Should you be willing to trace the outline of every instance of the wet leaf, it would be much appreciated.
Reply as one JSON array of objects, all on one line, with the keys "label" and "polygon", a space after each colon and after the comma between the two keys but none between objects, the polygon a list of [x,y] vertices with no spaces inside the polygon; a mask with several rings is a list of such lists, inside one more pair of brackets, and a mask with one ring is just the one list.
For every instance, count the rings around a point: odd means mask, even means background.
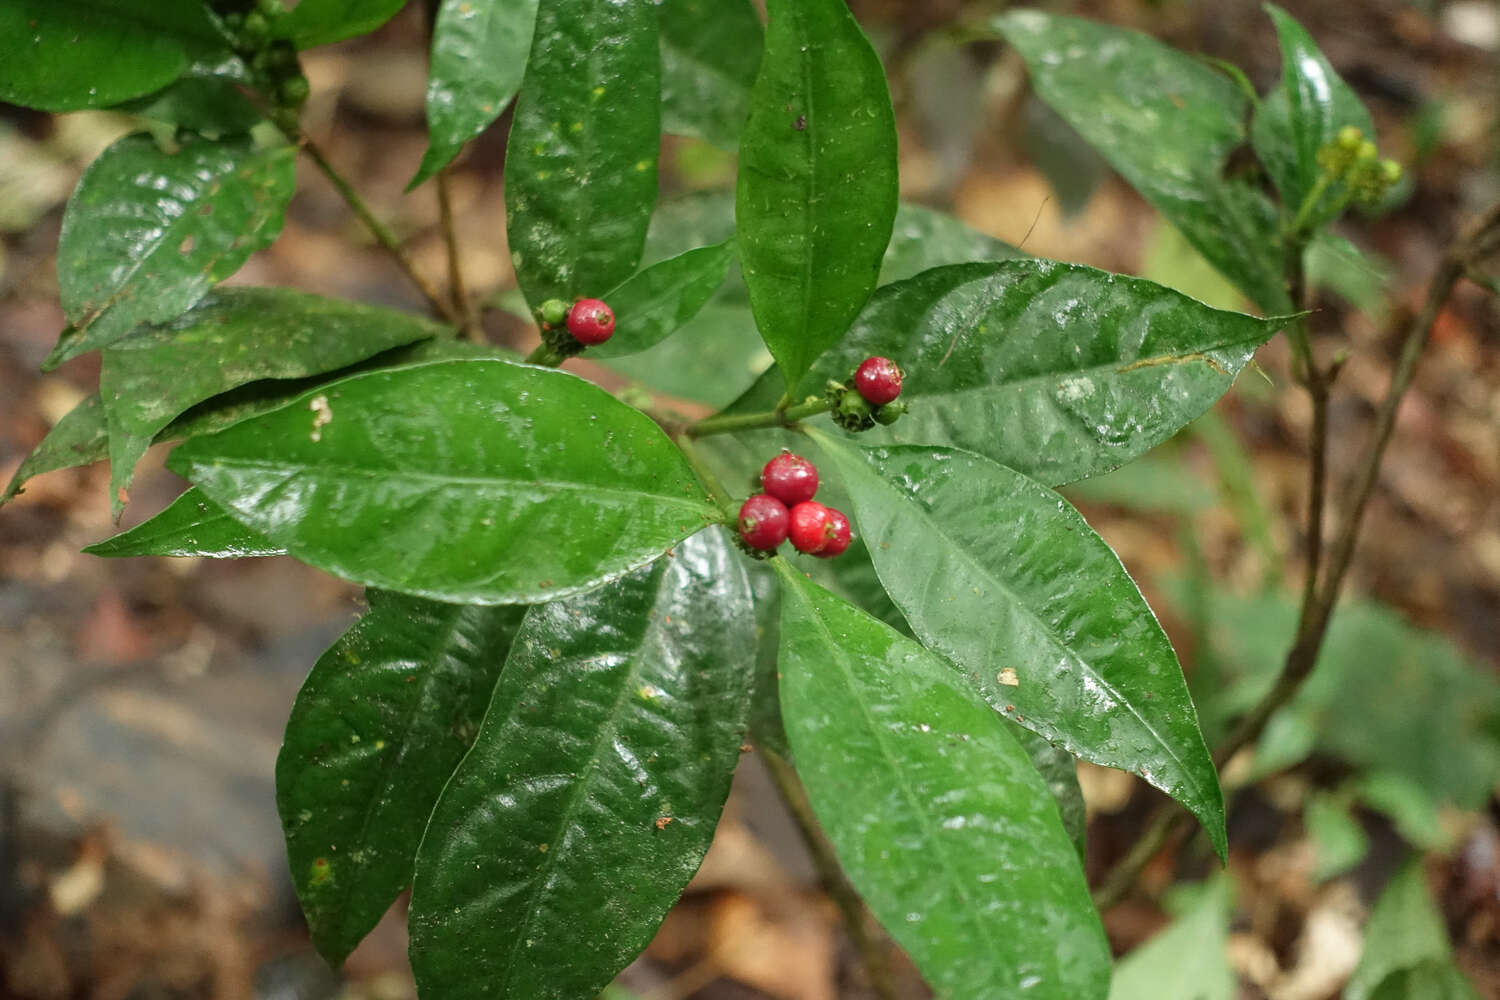
[{"label": "wet leaf", "polygon": [[1193,906],[1165,929],[1124,957],[1117,966],[1109,994],[1110,1000],[1235,1000],[1237,983],[1226,954],[1230,908],[1230,884],[1225,877],[1211,879]]},{"label": "wet leaf", "polygon": [[938,995],[969,1000],[1005,1000],[1023,994],[1043,1000],[1102,1000],[1108,988],[1110,953],[1075,852],[1045,784],[1003,720],[961,683],[951,668],[922,647],[807,580],[782,559],[776,562],[783,583],[780,663],[782,712],[799,771],[817,815],[853,884],[891,935],[906,950]]},{"label": "wet leaf", "polygon": [[659,7],[662,76],[662,127],[665,132],[699,138],[730,151],[736,148],[749,111],[750,95],[761,59],[763,35],[759,19],[750,0],[662,0]]},{"label": "wet leaf", "polygon": [[650,0],[540,0],[528,68],[517,99],[505,165],[507,233],[518,282],[533,308],[552,297],[566,300],[599,295],[628,278],[636,270],[657,193],[657,165],[660,140],[660,62],[655,4]]},{"label": "wet leaf", "polygon": [[159,513],[141,524],[83,549],[84,553],[104,557],[162,556],[187,557],[234,558],[282,555],[286,549],[272,543],[258,532],[238,522],[222,507],[208,498],[197,488],[190,488]]},{"label": "wet leaf", "polygon": [[589,383],[563,372],[495,361],[440,362],[356,375],[319,387],[278,409],[177,447],[167,465],[298,559],[352,581],[420,596],[476,604],[530,603],[558,599],[613,579],[652,560],[717,517],[678,449],[650,419]]},{"label": "wet leaf", "polygon": [[61,302],[69,325],[43,367],[47,370],[79,354],[119,340],[141,323],[169,321],[189,309],[220,281],[236,272],[253,251],[269,245],[278,236],[295,181],[293,147],[258,149],[247,139],[190,142],[171,154],[160,149],[150,135],[134,134],[120,139],[89,166],[67,205],[59,241],[58,270]]},{"label": "wet leaf", "polygon": [[190,311],[165,325],[141,331],[104,348],[99,386],[108,419],[112,501],[119,510],[119,491],[130,484],[135,465],[159,433],[191,407],[241,385],[264,379],[292,379],[338,370],[397,346],[441,335],[444,328],[406,313],[284,289],[240,287],[214,291]]},{"label": "wet leaf", "polygon": [[695,249],[646,268],[603,296],[615,312],[618,326],[610,340],[589,349],[588,357],[602,359],[637,353],[656,345],[691,321],[723,284],[735,256],[734,242],[730,240],[717,245]]},{"label": "wet leaf", "polygon": [[329,962],[337,966],[379,920],[398,894],[411,884],[414,860],[429,815],[445,783],[472,743],[526,608],[516,606],[484,607],[447,604],[371,590],[369,611],[321,656],[296,697],[276,766],[277,805],[284,831],[291,874],[316,947]]},{"label": "wet leaf", "polygon": [[195,54],[224,46],[199,0],[100,0],[90,3],[60,3],[55,0],[9,0],[0,7],[0,37],[7,40],[5,58],[0,61],[0,100],[27,107],[56,112],[105,107],[155,91],[179,77]]},{"label": "wet leaf", "polygon": [[1150,608],[1112,550],[1058,494],[1009,468],[958,450],[925,447],[855,448],[815,431],[854,499],[855,523],[870,550],[883,585],[923,644],[952,661],[960,678],[996,710],[1084,760],[1133,772],[1180,801],[1201,821],[1221,857],[1226,849],[1224,802],[1176,654]]},{"label": "wet leaf", "polygon": [[1291,310],[1275,245],[1278,217],[1269,200],[1244,181],[1222,173],[1230,153],[1246,141],[1244,123],[1249,99],[1232,79],[1201,61],[1132,30],[1031,10],[1014,10],[995,19],[995,27],[1026,59],[1036,93],[1079,132],[1218,269],[1267,312],[1285,314]]},{"label": "wet leaf", "polygon": [[536,22],[537,0],[442,0],[434,26],[426,101],[429,147],[409,188],[417,186],[448,165],[466,142],[480,134],[496,120],[515,95],[524,74]]},{"label": "wet leaf", "polygon": [[1076,760],[1072,754],[1021,726],[1013,726],[1011,732],[1045,781],[1057,805],[1064,828],[1081,860],[1086,857],[1087,818],[1085,804],[1077,775]]},{"label": "wet leaf", "polygon": [[683,541],[669,557],[594,591],[531,609],[521,629],[474,747],[443,790],[420,848],[410,913],[412,966],[423,995],[453,1000],[505,998],[568,1000],[594,996],[644,948],[700,863],[714,832],[740,752],[754,671],[754,615],[740,558],[717,528]]},{"label": "wet leaf", "polygon": [[407,0],[301,0],[278,22],[277,31],[289,38],[299,49],[329,44],[369,33],[382,25],[397,13],[405,4]]},{"label": "wet leaf", "polygon": [[765,49],[740,152],[736,212],[742,270],[758,328],[790,387],[796,385],[817,355],[839,340],[875,286],[896,211],[898,191],[894,116],[881,62],[843,0],[770,0]]}]

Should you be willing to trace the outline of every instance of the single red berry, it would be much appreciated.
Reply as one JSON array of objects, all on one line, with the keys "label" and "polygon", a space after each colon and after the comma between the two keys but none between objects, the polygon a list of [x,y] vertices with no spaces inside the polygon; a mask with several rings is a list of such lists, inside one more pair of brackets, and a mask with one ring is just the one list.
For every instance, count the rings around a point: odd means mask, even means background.
[{"label": "single red berry", "polygon": [[809,554],[817,554],[825,548],[831,539],[831,510],[817,501],[804,501],[792,507],[789,514],[788,536],[797,551]]},{"label": "single red berry", "polygon": [[788,536],[789,513],[787,506],[775,497],[763,493],[751,496],[743,503],[738,516],[738,523],[741,537],[750,548],[768,551],[775,550]]},{"label": "single red berry", "polygon": [[903,373],[893,360],[876,356],[868,358],[860,364],[856,371],[854,380],[856,389],[866,401],[875,406],[880,406],[891,402],[898,397],[902,389]]},{"label": "single red berry", "polygon": [[815,464],[805,458],[785,451],[770,460],[762,470],[762,483],[765,491],[790,506],[812,499],[818,489],[819,477]]},{"label": "single red berry", "polygon": [[842,554],[847,550],[852,540],[852,535],[850,523],[844,513],[834,508],[829,508],[828,540],[823,548],[814,554],[819,558],[833,558]]},{"label": "single red berry", "polygon": [[570,334],[581,343],[588,345],[600,344],[611,338],[615,328],[615,315],[607,304],[601,300],[592,298],[577,300],[568,312],[567,319],[567,327]]}]

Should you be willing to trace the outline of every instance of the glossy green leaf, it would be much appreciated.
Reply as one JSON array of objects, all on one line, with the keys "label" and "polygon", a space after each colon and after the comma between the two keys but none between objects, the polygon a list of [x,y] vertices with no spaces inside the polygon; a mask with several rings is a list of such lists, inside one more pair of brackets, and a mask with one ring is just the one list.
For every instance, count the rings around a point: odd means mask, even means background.
[{"label": "glossy green leaf", "polygon": [[371,590],[369,611],[321,656],[301,688],[289,718],[276,769],[277,805],[286,839],[291,874],[316,947],[331,964],[338,965],[375,925],[399,893],[411,884],[415,857],[427,820],[445,782],[473,742],[526,608],[447,604]]},{"label": "glossy green leaf", "polygon": [[524,621],[474,747],[443,790],[420,848],[410,913],[412,966],[422,995],[450,1000],[574,1000],[594,996],[642,950],[703,859],[726,798],[746,725],[754,667],[754,616],[741,558],[717,528],[678,544],[673,555],[590,593],[533,608]]},{"label": "glossy green leaf", "polygon": [[1430,962],[1452,964],[1452,950],[1445,924],[1432,899],[1420,858],[1414,858],[1395,875],[1379,897],[1366,925],[1364,950],[1343,994],[1344,1000],[1372,1000],[1378,987],[1392,974]]},{"label": "glossy green leaf", "polygon": [[771,362],[748,308],[743,304],[722,304],[711,302],[674,335],[640,353],[604,360],[604,365],[665,395],[722,407],[737,399]]},{"label": "glossy green leaf", "polygon": [[240,287],[214,291],[181,317],[159,327],[142,331],[109,345],[102,354],[100,392],[108,418],[112,501],[119,511],[119,490],[129,485],[136,464],[159,433],[190,407],[244,384],[264,379],[293,379],[340,369],[395,347],[440,335],[444,328],[409,314],[285,289]]},{"label": "glossy green leaf", "polygon": [[789,387],[796,385],[816,357],[841,337],[874,288],[895,217],[898,196],[896,134],[893,112],[881,62],[843,0],[769,0],[765,52],[754,88],[739,161],[736,213],[742,269],[757,324]]},{"label": "glossy green leaf", "polygon": [[1028,256],[1012,245],[974,229],[949,214],[911,203],[902,203],[898,209],[891,238],[880,269],[880,284],[887,284],[911,278],[923,271],[946,265],[1017,258]]},{"label": "glossy green leaf", "polygon": [[976,455],[950,449],[913,446],[859,449],[814,431],[853,497],[855,522],[870,549],[882,582],[919,639],[953,662],[960,677],[998,711],[1087,761],[1131,771],[1179,800],[1200,819],[1221,857],[1226,849],[1224,802],[1176,654],[1152,611],[1112,550],[1058,494],[1021,474]]},{"label": "glossy green leaf", "polygon": [[1199,60],[1134,31],[1034,10],[1016,10],[997,17],[995,26],[1026,60],[1036,93],[1080,133],[1215,266],[1264,309],[1277,314],[1291,311],[1275,246],[1278,219],[1270,201],[1247,183],[1223,174],[1230,153],[1244,143],[1248,99],[1232,79]]},{"label": "glossy green leaf", "polygon": [[22,492],[23,485],[33,477],[47,472],[89,464],[108,458],[108,434],[106,418],[100,397],[95,393],[84,399],[60,419],[15,472],[0,499],[0,507]]},{"label": "glossy green leaf", "polygon": [[735,256],[734,242],[730,240],[717,245],[695,249],[648,267],[603,296],[617,316],[617,328],[609,341],[588,349],[590,358],[608,358],[637,353],[656,345],[691,321],[723,284]]},{"label": "glossy green leaf", "polygon": [[300,49],[329,44],[369,33],[382,25],[397,13],[405,4],[407,0],[300,0],[277,25],[278,32],[288,38]]},{"label": "glossy green leaf", "polygon": [[842,343],[819,360],[793,397],[820,394],[827,379],[847,380],[862,359],[875,354],[894,358],[907,371],[903,394],[910,411],[892,427],[868,432],[865,439],[955,446],[979,453],[1053,486],[1118,468],[1157,445],[1209,408],[1230,387],[1239,370],[1282,323],[1214,309],[1152,282],[1039,258],[937,268],[879,290]]},{"label": "glossy green leaf", "polygon": [[0,100],[36,109],[61,112],[112,105],[160,89],[185,71],[195,53],[223,45],[200,0],[8,0],[0,6],[0,38],[7,39],[5,56],[0,61]]},{"label": "glossy green leaf", "polygon": [[1057,805],[1064,828],[1081,859],[1085,857],[1087,825],[1086,808],[1078,778],[1076,760],[1072,754],[1021,726],[1013,726],[1011,732],[1043,778]]},{"label": "glossy green leaf", "polygon": [[149,135],[133,134],[119,140],[89,166],[68,203],[59,240],[58,271],[61,302],[70,325],[43,366],[48,369],[72,357],[121,339],[141,323],[169,321],[187,310],[220,281],[236,272],[253,251],[269,245],[278,236],[295,181],[295,149],[287,146],[258,150],[249,139],[189,142],[175,152],[162,151]]},{"label": "glossy green leaf", "polygon": [[653,0],[540,0],[529,65],[518,97],[506,156],[505,183],[509,245],[519,284],[533,308],[546,299],[597,296],[628,278],[636,269],[656,199],[660,109],[660,63],[656,12]]},{"label": "glossy green leaf", "polygon": [[426,101],[429,147],[409,187],[416,187],[449,164],[467,141],[480,134],[496,120],[515,95],[524,74],[536,22],[537,0],[443,0],[434,23]]},{"label": "glossy green leaf", "polygon": [[764,43],[760,21],[750,0],[663,0],[659,5],[663,131],[696,137],[728,150],[735,149],[749,111],[751,89],[755,81]]},{"label": "glossy green leaf", "polygon": [[[1257,107],[1252,129],[1255,150],[1277,187],[1287,210],[1295,216],[1314,187],[1321,171],[1316,159],[1320,148],[1333,141],[1343,126],[1357,126],[1367,139],[1375,136],[1371,115],[1354,92],[1335,71],[1306,29],[1280,7],[1267,3],[1265,9],[1275,23],[1282,50],[1283,74],[1281,82]],[[1316,211],[1308,217],[1308,226],[1317,226],[1336,213],[1336,192],[1328,191]]]},{"label": "glossy green leaf", "polygon": [[1109,950],[1079,862],[1048,789],[1002,719],[958,681],[952,669],[922,647],[802,577],[783,560],[776,561],[783,584],[780,665],[781,708],[798,769],[819,820],[854,885],[893,938],[905,949],[940,997],[968,1000],[1006,1000],[1023,994],[1041,1000],[1103,1000],[1109,979]]},{"label": "glossy green leaf", "polygon": [[534,603],[586,590],[645,564],[718,517],[678,449],[650,419],[587,382],[563,372],[496,361],[441,362],[357,375],[316,388],[281,408],[180,445],[167,465],[300,560],[355,582],[442,600],[481,604]]},{"label": "glossy green leaf", "polygon": [[238,522],[222,507],[208,498],[198,488],[190,488],[159,513],[141,524],[83,549],[86,554],[107,557],[159,556],[229,558],[281,555],[286,549],[272,543],[258,532]]},{"label": "glossy green leaf", "polygon": [[1230,904],[1228,879],[1221,876],[1211,880],[1193,906],[1165,929],[1124,957],[1116,967],[1108,1000],[1234,1000],[1237,994],[1237,982],[1226,955]]}]

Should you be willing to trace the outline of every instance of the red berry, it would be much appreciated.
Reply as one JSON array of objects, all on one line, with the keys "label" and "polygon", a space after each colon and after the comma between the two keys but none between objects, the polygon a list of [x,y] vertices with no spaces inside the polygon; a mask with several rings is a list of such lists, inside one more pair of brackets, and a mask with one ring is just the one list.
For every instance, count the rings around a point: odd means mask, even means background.
[{"label": "red berry", "polygon": [[763,493],[751,496],[742,505],[739,512],[738,523],[741,537],[750,548],[768,551],[776,549],[788,536],[789,513],[787,506],[775,497]]},{"label": "red berry", "polygon": [[815,553],[818,558],[833,558],[842,554],[847,550],[852,540],[852,534],[850,524],[843,512],[833,508],[829,508],[829,524],[828,531],[829,537],[823,549]]},{"label": "red berry", "polygon": [[607,304],[600,299],[586,298],[575,302],[569,311],[567,317],[567,327],[571,335],[582,344],[589,345],[601,344],[611,338],[615,328],[615,315]]},{"label": "red berry", "polygon": [[804,501],[793,506],[790,511],[788,535],[793,545],[798,551],[809,554],[817,554],[827,546],[831,539],[831,510],[817,501]]},{"label": "red berry", "polygon": [[770,460],[762,470],[762,483],[765,491],[790,506],[812,499],[818,489],[819,477],[815,464],[802,457],[785,451]]},{"label": "red berry", "polygon": [[855,386],[860,395],[872,405],[879,406],[892,402],[898,397],[902,389],[903,373],[893,360],[876,356],[868,358],[859,365],[854,378]]}]

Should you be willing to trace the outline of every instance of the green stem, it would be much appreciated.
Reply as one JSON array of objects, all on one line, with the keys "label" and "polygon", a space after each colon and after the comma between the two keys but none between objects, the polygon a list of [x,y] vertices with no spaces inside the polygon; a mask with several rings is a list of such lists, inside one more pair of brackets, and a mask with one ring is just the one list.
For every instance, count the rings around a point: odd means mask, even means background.
[{"label": "green stem", "polygon": [[561,364],[565,357],[557,352],[544,341],[525,357],[524,363],[548,367],[556,367]]},{"label": "green stem", "polygon": [[686,435],[696,438],[717,434],[776,427],[790,427],[805,418],[826,412],[832,407],[825,398],[813,398],[798,405],[776,410],[746,414],[721,414],[705,418],[687,428]]},{"label": "green stem", "polygon": [[1333,179],[1331,175],[1325,171],[1320,171],[1314,186],[1308,193],[1301,204],[1288,230],[1288,234],[1294,237],[1299,237],[1306,232],[1309,219],[1331,184]]}]

